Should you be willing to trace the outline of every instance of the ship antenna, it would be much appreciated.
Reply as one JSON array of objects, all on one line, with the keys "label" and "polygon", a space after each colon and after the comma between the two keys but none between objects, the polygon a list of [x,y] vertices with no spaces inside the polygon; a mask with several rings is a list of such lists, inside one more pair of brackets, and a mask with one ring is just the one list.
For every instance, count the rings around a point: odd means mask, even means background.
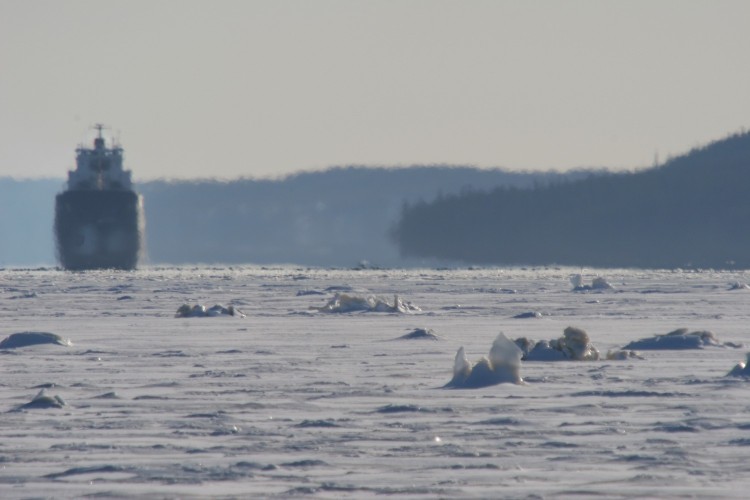
[{"label": "ship antenna", "polygon": [[92,127],[98,131],[98,135],[94,142],[95,147],[98,151],[100,148],[105,148],[105,141],[103,137],[103,129],[107,128],[102,123],[97,123]]}]

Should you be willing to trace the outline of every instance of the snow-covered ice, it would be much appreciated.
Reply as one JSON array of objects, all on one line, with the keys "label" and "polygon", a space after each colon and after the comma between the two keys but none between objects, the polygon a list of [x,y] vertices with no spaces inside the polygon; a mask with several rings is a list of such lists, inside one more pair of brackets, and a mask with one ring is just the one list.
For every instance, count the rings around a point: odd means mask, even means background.
[{"label": "snow-covered ice", "polygon": [[[685,327],[690,332],[712,332],[723,344],[749,345],[750,295],[727,288],[727,283],[750,283],[748,272],[600,270],[617,287],[602,293],[570,293],[571,268],[479,268],[450,270],[314,269],[291,267],[153,267],[131,272],[63,272],[52,269],[0,269],[0,341],[17,333],[49,332],[72,344],[44,343],[0,350],[0,498],[348,498],[391,496],[395,498],[676,498],[744,498],[750,486],[747,455],[750,444],[749,378],[727,375],[745,351],[722,348],[647,350],[642,357],[567,363],[519,362],[524,384],[504,383],[468,390],[445,390],[460,346],[473,360],[488,353],[501,330],[508,338],[555,339],[571,324],[590,334],[600,352],[614,351],[644,336]],[[326,297],[313,291],[359,298],[389,297],[382,305],[343,314],[322,314]],[[179,304],[219,304],[243,310],[245,319],[222,315],[204,320],[174,316]],[[416,331],[438,332],[440,341],[395,340]],[[543,317],[527,321],[512,318],[523,311],[544,311]],[[488,360],[510,362],[502,350],[489,353]]]},{"label": "snow-covered ice", "polygon": [[658,335],[633,341],[627,344],[623,349],[656,350],[693,349],[701,349],[705,347],[727,347],[736,348],[741,347],[741,344],[730,342],[720,342],[712,332],[708,331],[691,331],[683,327],[670,332],[666,334]]},{"label": "snow-covered ice", "polygon": [[48,332],[18,332],[10,335],[1,341],[0,342],[0,349],[12,349],[34,345],[43,344],[54,344],[64,346],[70,346],[71,344],[70,340],[63,338],[56,334]]}]

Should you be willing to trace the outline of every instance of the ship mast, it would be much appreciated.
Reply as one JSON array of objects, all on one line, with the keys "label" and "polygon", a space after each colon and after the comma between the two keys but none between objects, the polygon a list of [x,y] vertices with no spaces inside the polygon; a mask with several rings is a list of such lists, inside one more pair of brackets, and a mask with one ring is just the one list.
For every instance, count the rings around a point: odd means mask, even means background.
[{"label": "ship mast", "polygon": [[105,141],[104,140],[102,131],[106,128],[103,124],[97,122],[92,128],[97,130],[98,134],[94,141],[95,149],[103,149]]},{"label": "ship mast", "polygon": [[102,132],[105,127],[102,123],[97,123],[92,127],[97,130],[98,134],[94,141],[94,156],[90,165],[90,166],[94,172],[94,180],[95,188],[99,190],[104,189],[105,184],[104,173],[108,168],[109,164],[105,148],[105,143]]}]

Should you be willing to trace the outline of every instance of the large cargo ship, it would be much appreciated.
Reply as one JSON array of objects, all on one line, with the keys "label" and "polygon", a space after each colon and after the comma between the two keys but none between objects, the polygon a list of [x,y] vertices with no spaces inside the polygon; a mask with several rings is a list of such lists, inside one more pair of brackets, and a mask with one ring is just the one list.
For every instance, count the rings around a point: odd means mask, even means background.
[{"label": "large cargo ship", "polygon": [[130,171],[123,170],[123,149],[115,144],[108,149],[102,134],[103,125],[95,125],[99,135],[94,139],[94,149],[81,146],[76,151],[76,169],[68,172],[67,189],[56,196],[54,229],[55,233],[58,259],[62,267],[69,270],[112,269],[132,270],[136,267],[144,245],[143,238],[144,221],[142,197],[133,190]]}]

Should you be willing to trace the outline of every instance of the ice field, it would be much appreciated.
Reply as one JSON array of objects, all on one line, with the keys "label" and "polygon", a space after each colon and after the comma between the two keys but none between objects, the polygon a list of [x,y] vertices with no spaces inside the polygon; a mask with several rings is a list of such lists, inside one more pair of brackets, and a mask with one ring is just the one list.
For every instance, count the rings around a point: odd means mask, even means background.
[{"label": "ice field", "polygon": [[[7,269],[0,271],[0,341],[21,332],[50,332],[73,344],[47,343],[0,348],[0,498],[527,498],[746,498],[750,487],[750,379],[725,376],[750,351],[750,272],[546,269],[336,270],[287,267],[150,267],[133,272],[64,272],[52,269]],[[745,346],[637,351],[643,359],[579,361],[523,361],[519,369],[524,384],[504,383],[476,389],[443,389],[452,378],[456,352],[462,345],[470,363],[486,356],[500,331],[510,339],[557,340],[570,325],[584,330],[602,355],[637,340],[682,328],[711,331],[719,341]],[[236,314],[175,317],[184,304],[232,307]],[[582,272],[584,284],[603,276],[613,289],[573,291],[570,276]],[[435,336],[407,335],[422,327]],[[30,404],[43,388],[43,399]]]}]

